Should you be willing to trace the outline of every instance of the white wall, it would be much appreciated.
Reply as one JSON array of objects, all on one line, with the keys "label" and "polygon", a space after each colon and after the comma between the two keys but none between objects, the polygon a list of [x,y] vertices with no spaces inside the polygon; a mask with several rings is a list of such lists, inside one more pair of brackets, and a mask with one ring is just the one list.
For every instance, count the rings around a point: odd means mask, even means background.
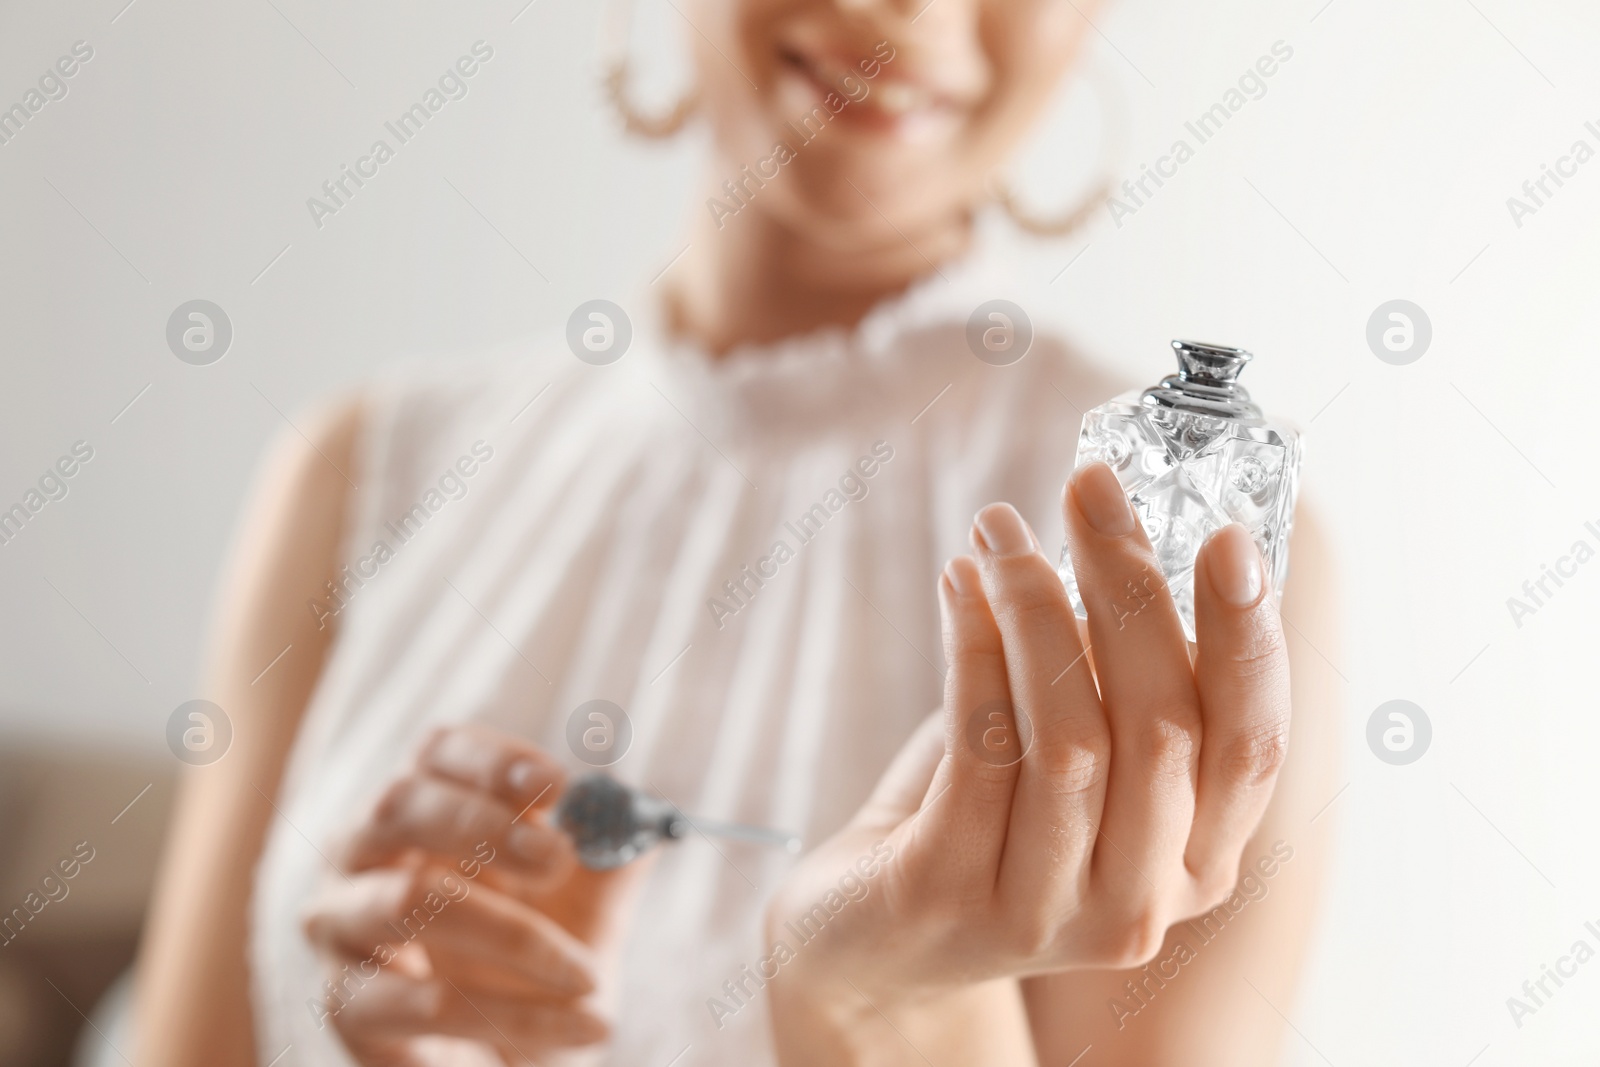
[{"label": "white wall", "polygon": [[[1101,19],[1094,54],[1131,118],[1118,173],[1152,162],[1276,40],[1295,50],[1268,85],[1135,216],[1061,245],[1021,242],[997,224],[1044,319],[1141,379],[1165,373],[1169,337],[1217,338],[1257,350],[1252,390],[1312,431],[1306,480],[1338,542],[1352,627],[1335,656],[1347,702],[1345,791],[1330,810],[1343,855],[1287,1062],[1348,1064],[1593,1063],[1600,961],[1582,969],[1539,1013],[1514,1026],[1504,1000],[1600,921],[1594,683],[1600,562],[1585,567],[1519,628],[1505,602],[1581,537],[1600,546],[1600,489],[1593,471],[1592,329],[1600,160],[1587,165],[1519,228],[1504,202],[1581,137],[1597,148],[1599,8],[1572,0],[1337,0],[1124,1]],[[95,55],[0,154],[0,506],[9,506],[77,439],[91,443],[95,457],[0,555],[0,737],[45,736],[159,752],[166,715],[190,696],[213,575],[258,450],[308,400],[406,354],[441,356],[560,324],[579,301],[630,292],[682,248],[687,195],[703,145],[697,133],[663,149],[623,141],[600,105],[594,56],[599,5],[547,0],[441,6],[247,1],[97,0],[88,5],[0,5],[0,104],[9,105],[80,38]],[[496,51],[456,100],[319,231],[304,201],[479,38]],[[1070,90],[1027,157],[1020,183],[1043,201],[1094,170],[1082,147],[1097,142],[1096,98],[1090,82]],[[222,304],[237,331],[227,358],[207,368],[180,364],[163,341],[168,313],[196,296]],[[1435,725],[1432,751],[1413,766],[1389,767],[1366,750],[1366,716],[1395,696],[1423,705]],[[1380,363],[1363,339],[1369,313],[1396,296],[1421,304],[1434,324],[1431,351],[1409,367]],[[667,42],[645,56],[658,88],[679,72],[686,28],[669,6],[645,0],[640,38]]]}]

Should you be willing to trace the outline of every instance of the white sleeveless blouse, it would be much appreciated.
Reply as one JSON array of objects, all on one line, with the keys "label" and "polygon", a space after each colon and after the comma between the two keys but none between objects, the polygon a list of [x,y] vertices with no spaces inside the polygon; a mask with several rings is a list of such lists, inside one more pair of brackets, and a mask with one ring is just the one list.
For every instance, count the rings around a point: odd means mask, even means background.
[{"label": "white sleeveless blouse", "polygon": [[[641,324],[624,358],[606,367],[578,362],[559,336],[498,361],[394,376],[370,390],[346,557],[360,581],[337,614],[338,636],[295,747],[257,877],[251,943],[257,1033],[263,1064],[290,1046],[300,1067],[351,1064],[332,1027],[320,1031],[306,1002],[319,996],[321,975],[298,918],[327,864],[319,853],[409,762],[432,726],[475,718],[527,737],[583,772],[566,739],[573,709],[595,698],[617,703],[631,720],[632,746],[611,771],[632,784],[649,783],[692,815],[783,828],[817,844],[849,819],[914,726],[943,699],[936,580],[946,558],[965,551],[973,512],[994,499],[1014,502],[1053,553],[1060,544],[1059,491],[1072,459],[1081,410],[1112,395],[1113,383],[1044,336],[1013,366],[988,366],[967,346],[966,319],[984,299],[1024,297],[966,264],[878,308],[854,331],[828,330],[712,361]],[[761,1002],[718,1022],[707,1003],[761,955],[760,912],[794,858],[775,850],[695,839],[669,846],[651,873],[623,955],[615,1039],[598,1062],[636,1067],[762,1066],[775,1062]]]}]

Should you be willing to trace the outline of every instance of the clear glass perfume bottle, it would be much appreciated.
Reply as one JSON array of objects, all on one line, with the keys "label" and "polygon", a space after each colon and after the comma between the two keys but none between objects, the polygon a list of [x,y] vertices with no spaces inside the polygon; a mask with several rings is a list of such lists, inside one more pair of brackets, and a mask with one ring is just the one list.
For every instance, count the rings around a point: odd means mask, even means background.
[{"label": "clear glass perfume bottle", "polygon": [[[1236,521],[1250,532],[1263,556],[1273,592],[1281,596],[1288,565],[1288,550],[1302,449],[1299,433],[1282,424],[1270,423],[1236,380],[1253,355],[1243,350],[1189,341],[1172,341],[1180,369],[1153,388],[1119,397],[1088,412],[1082,422],[1075,466],[1102,460],[1115,472],[1151,542],[1190,641],[1194,639],[1193,576],[1197,551],[1211,532]],[[1120,619],[1139,612],[1152,595],[1143,583],[1130,583],[1124,603],[1113,605]],[[1058,569],[1078,615],[1087,615],[1065,546]]]}]

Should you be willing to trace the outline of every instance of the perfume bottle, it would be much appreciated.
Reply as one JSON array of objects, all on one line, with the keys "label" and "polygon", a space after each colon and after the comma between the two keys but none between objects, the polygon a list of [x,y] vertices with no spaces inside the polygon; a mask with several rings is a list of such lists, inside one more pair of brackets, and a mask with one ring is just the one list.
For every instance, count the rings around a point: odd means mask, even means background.
[{"label": "perfume bottle", "polygon": [[[1253,356],[1243,350],[1189,341],[1172,341],[1180,371],[1140,394],[1127,394],[1088,411],[1082,422],[1075,466],[1102,460],[1115,472],[1149,538],[1189,639],[1194,640],[1194,566],[1198,550],[1212,532],[1231,523],[1241,523],[1254,539],[1264,560],[1272,591],[1281,597],[1288,566],[1288,551],[1302,450],[1300,435],[1284,424],[1269,422],[1236,379]],[[1087,615],[1067,549],[1063,547],[1059,571],[1078,616]],[[1140,610],[1152,595],[1144,583],[1130,583],[1124,603],[1112,606],[1122,620]]]},{"label": "perfume bottle", "polygon": [[604,774],[591,774],[571,782],[556,809],[556,823],[573,839],[580,863],[592,870],[608,870],[623,866],[661,842],[682,839],[694,832],[798,851],[801,839],[781,832],[743,825],[689,818],[669,802],[646,795]]}]

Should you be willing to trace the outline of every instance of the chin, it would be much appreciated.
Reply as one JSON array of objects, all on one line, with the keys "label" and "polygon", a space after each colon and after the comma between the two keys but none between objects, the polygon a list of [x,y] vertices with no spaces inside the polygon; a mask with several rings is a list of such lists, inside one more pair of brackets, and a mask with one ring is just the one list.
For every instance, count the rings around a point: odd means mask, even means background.
[{"label": "chin", "polygon": [[918,236],[936,228],[936,224],[963,210],[959,205],[949,203],[943,198],[908,198],[904,187],[882,191],[881,197],[861,187],[872,200],[871,204],[850,186],[833,181],[810,188],[791,188],[780,198],[772,198],[766,207],[772,217],[788,228],[821,245],[838,250],[867,249],[909,240],[918,245]]},{"label": "chin", "polygon": [[797,172],[791,176],[790,199],[803,210],[840,223],[881,229],[886,222],[905,234],[915,233],[964,211],[973,198],[967,180],[956,178],[957,166],[924,159],[867,159],[823,161],[813,173]]}]

